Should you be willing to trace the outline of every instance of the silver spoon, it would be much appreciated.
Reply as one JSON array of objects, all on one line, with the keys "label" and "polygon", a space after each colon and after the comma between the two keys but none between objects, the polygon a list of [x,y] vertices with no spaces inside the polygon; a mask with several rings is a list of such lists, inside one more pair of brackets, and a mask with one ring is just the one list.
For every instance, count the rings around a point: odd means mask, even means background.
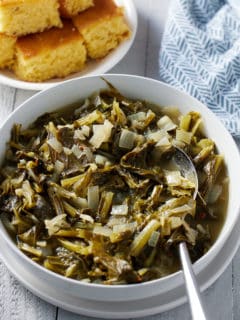
[{"label": "silver spoon", "polygon": [[[186,289],[192,317],[193,320],[207,320],[206,314],[204,310],[203,303],[201,297],[199,288],[196,279],[192,266],[187,247],[185,242],[181,242],[179,245],[179,253],[183,272],[184,276]],[[183,175],[195,184],[195,190],[193,196],[194,200],[196,198],[198,190],[198,178],[196,170],[191,160],[187,154],[181,149],[175,146],[175,151],[173,155],[172,159],[175,163]]]}]

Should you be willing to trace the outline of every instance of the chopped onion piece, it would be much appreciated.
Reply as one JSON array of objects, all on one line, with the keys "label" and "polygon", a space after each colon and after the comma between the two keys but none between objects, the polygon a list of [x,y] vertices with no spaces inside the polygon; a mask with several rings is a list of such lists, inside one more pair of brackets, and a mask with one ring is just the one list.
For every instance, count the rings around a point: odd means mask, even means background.
[{"label": "chopped onion piece", "polygon": [[82,150],[80,150],[79,146],[75,144],[74,144],[71,149],[73,154],[79,159],[80,158],[82,154]]},{"label": "chopped onion piece", "polygon": [[22,184],[22,187],[20,188],[15,189],[15,194],[20,197],[24,197],[24,201],[26,206],[29,208],[31,208],[35,206],[34,199],[34,191],[31,186],[31,185],[28,180],[24,180]]},{"label": "chopped onion piece", "polygon": [[162,139],[162,138],[167,136],[167,137],[169,136],[168,133],[163,130],[158,130],[154,132],[151,131],[147,134],[147,138],[155,141],[156,142],[157,142]]},{"label": "chopped onion piece", "polygon": [[72,129],[74,129],[74,125],[72,124],[65,124],[63,125],[59,125],[58,124],[57,129],[67,128]]},{"label": "chopped onion piece", "polygon": [[150,221],[144,228],[134,239],[131,245],[131,247],[130,254],[133,256],[137,256],[139,255],[151,236],[152,232],[157,230],[160,226],[161,225],[160,221],[154,219]]},{"label": "chopped onion piece", "polygon": [[168,137],[166,136],[163,137],[157,142],[156,147],[171,147],[171,144]]},{"label": "chopped onion piece", "polygon": [[103,166],[107,165],[111,165],[111,163],[107,157],[97,154],[95,156],[95,161],[97,165],[101,165]]},{"label": "chopped onion piece", "polygon": [[186,235],[188,239],[189,242],[194,246],[196,244],[197,234],[198,236],[198,231],[192,228],[184,221],[182,223],[186,231]]},{"label": "chopped onion piece", "polygon": [[195,208],[195,204],[194,206],[187,205],[189,204],[185,204],[181,206],[179,206],[175,208],[170,209],[169,213],[169,217],[171,215],[176,215],[188,213],[192,213],[194,208]]},{"label": "chopped onion piece", "polygon": [[54,137],[51,138],[47,140],[48,145],[50,145],[57,153],[61,153],[63,149],[63,147],[61,143],[62,142],[60,142]]},{"label": "chopped onion piece", "polygon": [[142,276],[147,273],[149,269],[147,268],[142,268],[137,271],[140,276]]},{"label": "chopped onion piece", "polygon": [[139,134],[136,134],[135,139],[135,144],[143,144],[146,140],[146,139],[143,135]]},{"label": "chopped onion piece", "polygon": [[37,246],[42,247],[46,247],[47,245],[47,241],[45,240],[41,240],[43,241],[37,241],[36,244]]},{"label": "chopped onion piece", "polygon": [[176,139],[173,139],[172,145],[173,144],[175,146],[181,148],[179,149],[184,149],[185,145],[185,143]]},{"label": "chopped onion piece", "polygon": [[93,135],[89,141],[91,145],[92,145],[96,148],[99,148],[103,142],[108,142],[111,136],[112,129],[113,127],[112,123],[108,120],[105,120],[103,124],[94,125],[92,126],[93,130]]},{"label": "chopped onion piece", "polygon": [[181,226],[182,224],[182,219],[179,217],[171,217],[170,220],[171,225],[171,229],[175,229]]},{"label": "chopped onion piece", "polygon": [[99,187],[98,185],[96,186],[92,186],[88,187],[88,207],[94,210],[97,210],[99,202]]},{"label": "chopped onion piece", "polygon": [[136,133],[135,133],[131,131],[126,129],[122,129],[119,141],[119,146],[120,148],[131,149],[134,147],[134,143],[136,138]]},{"label": "chopped onion piece", "polygon": [[[184,189],[191,189],[195,188],[195,183],[191,181],[192,180],[186,178],[181,175],[180,171],[178,171],[172,170],[174,171],[168,170],[164,170],[165,177],[167,181],[168,186],[178,186]],[[190,178],[192,178],[191,175]]]},{"label": "chopped onion piece", "polygon": [[66,214],[61,214],[56,216],[50,220],[44,220],[47,231],[48,229],[48,233],[50,236],[52,235],[61,229],[71,228],[69,227],[71,226],[67,223],[66,218]]},{"label": "chopped onion piece", "polygon": [[64,163],[60,162],[62,161],[56,160],[55,165],[54,163],[55,170],[59,175],[64,169]]},{"label": "chopped onion piece", "polygon": [[63,146],[63,150],[66,155],[68,155],[72,154],[72,150],[70,148],[64,147]]},{"label": "chopped onion piece", "polygon": [[207,234],[207,230],[205,230],[205,229],[201,224],[197,224],[197,226],[196,227],[199,232],[203,234]]},{"label": "chopped onion piece", "polygon": [[94,223],[94,219],[89,215],[85,214],[80,213],[82,214],[79,214],[79,216],[81,219],[91,223]]},{"label": "chopped onion piece", "polygon": [[71,149],[74,155],[79,159],[83,156],[87,156],[86,157],[89,162],[92,162],[93,160],[93,155],[90,149],[91,148],[89,148],[85,146],[80,146],[79,148],[79,146],[74,144]]},{"label": "chopped onion piece", "polygon": [[128,214],[128,206],[125,204],[121,205],[114,205],[112,206],[111,215],[120,215],[124,216]]},{"label": "chopped onion piece", "polygon": [[68,277],[72,277],[74,273],[74,271],[75,273],[78,267],[78,265],[73,263],[73,264],[68,267],[65,273],[65,276]]},{"label": "chopped onion piece", "polygon": [[93,112],[89,113],[82,117],[77,120],[74,121],[75,128],[76,127],[81,127],[85,125],[90,125],[97,122],[98,123],[103,123],[105,116],[98,110],[94,110]]},{"label": "chopped onion piece", "polygon": [[156,247],[158,241],[160,236],[160,232],[158,231],[153,231],[148,241],[148,245],[152,247]]},{"label": "chopped onion piece", "polygon": [[82,140],[86,140],[86,139],[88,136],[89,138],[90,130],[89,126],[85,125],[84,125],[80,128],[82,129],[77,129],[74,131],[74,135],[73,138],[76,139]]},{"label": "chopped onion piece", "polygon": [[127,236],[127,237],[135,232],[135,231],[137,227],[137,224],[134,220],[134,222],[122,224],[114,225],[113,227],[113,231],[110,237],[110,241],[113,243],[116,243],[122,240]]},{"label": "chopped onion piece", "polygon": [[90,133],[90,129],[89,126],[84,125],[83,127],[82,125],[82,129],[81,127],[82,131],[86,137],[88,137]]},{"label": "chopped onion piece", "polygon": [[26,160],[24,159],[20,159],[19,161],[21,165],[22,165],[26,164]]},{"label": "chopped onion piece", "polygon": [[107,225],[111,227],[111,226],[115,227],[113,226],[124,224],[126,223],[126,217],[122,216],[111,216],[108,221]]},{"label": "chopped onion piece", "polygon": [[176,140],[183,142],[187,144],[190,144],[192,139],[193,134],[191,133],[193,132],[188,132],[182,129],[177,129],[176,132]]},{"label": "chopped onion piece", "polygon": [[176,171],[164,170],[165,177],[167,181],[167,184],[170,186],[177,186],[181,185],[181,175],[180,171]]},{"label": "chopped onion piece", "polygon": [[191,115],[189,114],[185,114],[187,115],[181,115],[180,118],[180,122],[179,126],[181,130],[182,129],[186,131],[188,131],[191,123]]},{"label": "chopped onion piece", "polygon": [[94,163],[90,163],[89,166],[90,169],[91,167],[91,171],[94,172],[98,169],[97,165]]},{"label": "chopped onion piece", "polygon": [[[90,148],[85,146],[83,152],[84,156],[85,154],[89,162],[93,162],[94,160],[93,154]],[[93,163],[91,163],[91,165],[96,165]]]},{"label": "chopped onion piece", "polygon": [[128,231],[134,232],[137,227],[137,222],[130,222],[132,223],[118,224],[113,226],[113,232],[116,233],[120,233]]},{"label": "chopped onion piece", "polygon": [[223,189],[222,185],[216,184],[215,184],[207,195],[207,196],[206,202],[209,204],[213,204],[217,201],[221,194]]},{"label": "chopped onion piece", "polygon": [[164,130],[165,131],[170,131],[176,129],[177,125],[166,115],[162,117],[158,120],[157,125],[159,128]]},{"label": "chopped onion piece", "polygon": [[105,226],[96,225],[93,230],[93,233],[96,234],[108,237],[110,237],[112,233],[112,231],[109,227]]},{"label": "chopped onion piece", "polygon": [[144,121],[146,117],[146,113],[144,112],[137,112],[139,113],[132,114],[128,116],[128,119],[131,121]]},{"label": "chopped onion piece", "polygon": [[87,199],[80,197],[75,198],[71,199],[71,200],[75,206],[77,206],[79,208],[86,208],[88,207],[88,203]]}]

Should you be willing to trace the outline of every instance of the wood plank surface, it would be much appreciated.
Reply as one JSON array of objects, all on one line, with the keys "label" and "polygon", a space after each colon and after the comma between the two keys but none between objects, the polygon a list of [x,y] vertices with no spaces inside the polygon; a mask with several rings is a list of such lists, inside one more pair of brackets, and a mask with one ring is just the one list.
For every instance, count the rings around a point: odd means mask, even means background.
[{"label": "wood plank surface", "polygon": [[239,249],[233,260],[232,267],[232,286],[233,302],[232,306],[233,316],[233,320],[239,320],[240,318],[240,251]]},{"label": "wood plank surface", "polygon": [[16,93],[16,89],[1,85],[0,86],[0,124],[2,123],[13,110],[14,106]]},{"label": "wood plank surface", "polygon": [[6,269],[6,268],[0,260],[0,319],[3,320],[56,320],[56,307],[53,306],[43,301],[31,293],[22,286],[18,281],[14,279]]}]

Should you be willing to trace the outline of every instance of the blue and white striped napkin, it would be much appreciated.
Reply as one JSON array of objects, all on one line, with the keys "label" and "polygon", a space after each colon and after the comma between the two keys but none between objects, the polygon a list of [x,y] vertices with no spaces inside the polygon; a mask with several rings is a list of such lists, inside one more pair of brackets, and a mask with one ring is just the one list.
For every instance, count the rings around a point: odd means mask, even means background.
[{"label": "blue and white striped napkin", "polygon": [[172,0],[167,23],[165,29],[162,42],[159,61],[160,69],[160,79],[194,96],[206,105],[220,118],[231,134],[238,138],[240,137],[240,17],[230,4],[225,0]]}]

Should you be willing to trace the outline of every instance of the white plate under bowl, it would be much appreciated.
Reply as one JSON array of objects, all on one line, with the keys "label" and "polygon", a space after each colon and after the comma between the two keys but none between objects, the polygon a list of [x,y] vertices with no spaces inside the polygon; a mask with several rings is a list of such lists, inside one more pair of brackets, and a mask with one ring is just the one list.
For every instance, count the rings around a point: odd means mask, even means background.
[{"label": "white plate under bowl", "polygon": [[81,71],[70,75],[64,78],[55,78],[47,81],[41,82],[29,82],[18,79],[12,71],[8,70],[0,70],[0,83],[13,87],[28,90],[43,90],[67,80],[81,77],[86,76],[101,74],[105,73],[115,66],[127,53],[131,46],[135,38],[138,23],[137,12],[134,4],[132,0],[115,0],[116,4],[124,7],[125,14],[125,18],[131,30],[131,37],[127,40],[123,41],[120,45],[113,50],[105,57],[101,59],[94,60],[88,61],[85,68]]}]

